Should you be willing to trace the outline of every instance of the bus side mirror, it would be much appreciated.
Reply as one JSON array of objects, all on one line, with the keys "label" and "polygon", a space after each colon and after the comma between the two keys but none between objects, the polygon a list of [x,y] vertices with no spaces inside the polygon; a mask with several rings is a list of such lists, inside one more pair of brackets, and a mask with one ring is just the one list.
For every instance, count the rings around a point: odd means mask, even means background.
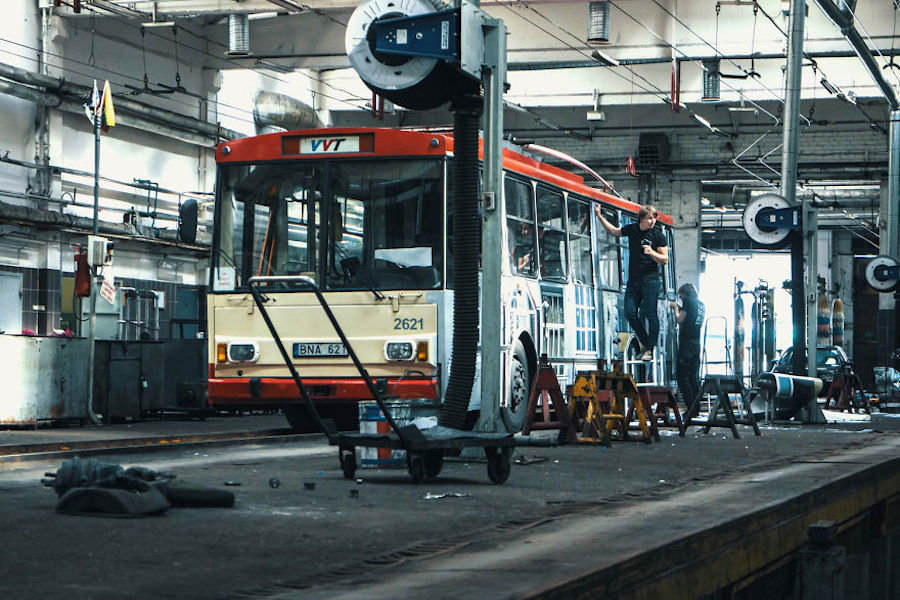
[{"label": "bus side mirror", "polygon": [[198,216],[198,202],[194,199],[187,199],[181,205],[179,209],[178,234],[178,238],[181,242],[189,244],[195,243],[196,239]]}]

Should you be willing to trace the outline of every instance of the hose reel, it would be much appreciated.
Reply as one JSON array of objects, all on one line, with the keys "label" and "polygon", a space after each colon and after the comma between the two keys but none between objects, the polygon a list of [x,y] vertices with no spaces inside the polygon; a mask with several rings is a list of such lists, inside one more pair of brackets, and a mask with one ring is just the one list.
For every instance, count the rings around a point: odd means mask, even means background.
[{"label": "hose reel", "polygon": [[868,285],[877,292],[890,292],[896,290],[900,284],[900,267],[897,260],[889,256],[881,255],[870,260],[865,269],[865,278]]},{"label": "hose reel", "polygon": [[788,202],[778,194],[769,193],[754,197],[745,208],[742,217],[742,225],[748,236],[756,243],[773,248],[781,247],[786,242],[791,231],[800,228],[799,211],[790,206]]},{"label": "hose reel", "polygon": [[[437,108],[451,99],[451,95],[462,87],[470,88],[478,82],[459,71],[458,67],[436,56],[459,54],[460,41],[460,14],[451,10],[436,0],[372,0],[356,8],[348,22],[345,38],[345,47],[351,65],[366,85],[374,92],[396,104],[410,109],[423,110]],[[416,17],[421,17],[409,27],[402,26],[389,33],[379,28],[383,24]],[[424,44],[423,40],[437,40],[436,52],[422,52],[416,47]],[[417,55],[403,55],[394,50],[385,50],[386,45],[415,51]]]}]

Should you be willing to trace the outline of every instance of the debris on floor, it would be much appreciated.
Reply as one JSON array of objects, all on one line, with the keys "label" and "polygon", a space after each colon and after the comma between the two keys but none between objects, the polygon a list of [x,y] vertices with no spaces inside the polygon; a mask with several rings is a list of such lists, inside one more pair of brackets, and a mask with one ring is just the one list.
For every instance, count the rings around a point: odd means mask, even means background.
[{"label": "debris on floor", "polygon": [[72,460],[65,460],[56,472],[47,472],[41,482],[46,487],[54,488],[59,497],[55,511],[65,514],[101,516],[134,517],[160,514],[172,507],[233,507],[234,495],[230,492],[214,489],[190,486],[173,482],[175,475],[170,473],[159,473],[143,467],[130,467],[126,469],[117,464],[100,462],[93,459],[82,460],[76,455]]}]

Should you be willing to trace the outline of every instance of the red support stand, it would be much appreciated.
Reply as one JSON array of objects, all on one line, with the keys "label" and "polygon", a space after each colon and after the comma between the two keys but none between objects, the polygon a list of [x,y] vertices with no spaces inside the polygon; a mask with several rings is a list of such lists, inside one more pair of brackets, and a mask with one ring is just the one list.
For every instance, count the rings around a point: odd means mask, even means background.
[{"label": "red support stand", "polygon": [[[560,430],[558,438],[559,443],[575,443],[577,438],[567,404],[562,394],[556,374],[546,355],[541,355],[537,374],[533,382],[526,410],[526,415],[522,430],[522,435],[529,435],[532,430],[543,430],[556,429]],[[536,421],[538,398],[541,398],[541,421]],[[551,418],[551,407],[554,414]]]},{"label": "red support stand", "polygon": [[682,427],[682,420],[675,395],[670,387],[664,386],[646,386],[638,385],[642,397],[646,397],[653,409],[651,414],[656,423],[657,427],[677,427],[680,431]]},{"label": "red support stand", "polygon": [[836,373],[830,386],[826,397],[825,408],[828,408],[832,401],[834,401],[834,409],[841,411],[856,412],[857,409],[862,410],[867,414],[871,413],[868,404],[863,392],[861,383],[856,373]]}]

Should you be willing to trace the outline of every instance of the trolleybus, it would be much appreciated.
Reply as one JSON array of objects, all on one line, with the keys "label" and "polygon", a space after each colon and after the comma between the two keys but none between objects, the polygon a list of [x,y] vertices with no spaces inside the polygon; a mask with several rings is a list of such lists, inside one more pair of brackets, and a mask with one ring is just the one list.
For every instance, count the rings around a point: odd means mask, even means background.
[{"label": "trolleybus", "polygon": [[[453,135],[419,131],[369,128],[335,128],[267,134],[225,142],[217,148],[216,205],[208,300],[209,364],[209,402],[214,409],[281,408],[294,428],[310,427],[307,410],[246,286],[252,276],[306,275],[316,282],[368,373],[388,398],[441,398],[448,378],[453,313],[451,172],[453,167]],[[574,380],[576,371],[596,368],[598,360],[629,359],[638,347],[624,318],[622,293],[627,265],[626,239],[609,236],[593,213],[598,202],[608,220],[621,226],[636,219],[638,204],[585,184],[582,177],[532,157],[520,149],[503,150],[504,255],[481,260],[502,260],[501,329],[502,366],[501,417],[509,432],[521,429],[531,382],[543,353],[555,367],[563,385]],[[268,312],[317,408],[351,428],[358,402],[372,397],[310,289],[266,290]],[[664,268],[665,298],[659,298],[661,354],[652,373],[657,382],[672,382],[673,322],[665,301],[674,297],[674,252],[670,217],[660,213],[658,223],[669,240],[670,260]],[[480,385],[476,379],[469,414],[477,415]]]}]

